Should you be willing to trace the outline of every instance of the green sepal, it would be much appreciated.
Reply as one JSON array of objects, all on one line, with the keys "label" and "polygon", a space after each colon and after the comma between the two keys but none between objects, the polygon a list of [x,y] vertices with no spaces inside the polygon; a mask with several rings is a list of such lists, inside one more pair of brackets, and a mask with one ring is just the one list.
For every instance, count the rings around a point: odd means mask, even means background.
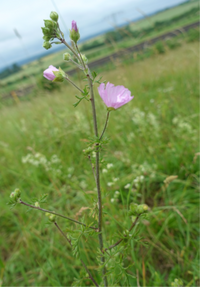
[{"label": "green sepal", "polygon": [[51,34],[51,32],[49,28],[45,27],[41,27],[42,31],[45,37],[46,36],[50,36]]},{"label": "green sepal", "polygon": [[53,10],[50,14],[50,18],[54,21],[57,22],[58,21],[58,17],[59,17],[57,13],[54,11]]},{"label": "green sepal", "polygon": [[77,33],[73,28],[71,31],[70,29],[70,39],[74,41],[76,44],[80,38],[79,29]]},{"label": "green sepal", "polygon": [[54,80],[52,81],[55,82],[63,82],[65,77],[66,77],[66,75],[64,71],[59,67],[59,71],[53,71],[53,72],[55,76]]},{"label": "green sepal", "polygon": [[44,20],[45,27],[50,29],[54,28],[54,24],[54,23],[56,23],[51,20]]},{"label": "green sepal", "polygon": [[112,111],[116,111],[116,109],[112,107],[107,107],[107,111],[110,111],[108,112]]},{"label": "green sepal", "polygon": [[43,47],[48,50],[49,49],[52,47],[51,43],[47,41],[46,40],[43,44]]}]

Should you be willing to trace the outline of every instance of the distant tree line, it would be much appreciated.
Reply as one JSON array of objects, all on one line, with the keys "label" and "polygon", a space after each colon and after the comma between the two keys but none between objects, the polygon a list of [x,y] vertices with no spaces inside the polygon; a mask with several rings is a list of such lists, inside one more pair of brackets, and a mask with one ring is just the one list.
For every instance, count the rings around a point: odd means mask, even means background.
[{"label": "distant tree line", "polygon": [[129,24],[123,27],[117,28],[116,30],[112,31],[106,33],[104,41],[96,40],[83,44],[82,49],[84,51],[85,51],[99,47],[103,46],[106,43],[119,42],[126,38],[128,38],[132,37],[137,38],[142,37],[154,31],[158,31],[178,21],[188,17],[192,16],[199,11],[199,7],[195,7],[191,9],[190,10],[166,20],[161,21],[157,21],[149,27],[143,28],[136,30],[132,30]]},{"label": "distant tree line", "polygon": [[3,70],[0,74],[0,79],[6,78],[8,76],[17,72],[21,70],[21,67],[14,63],[12,66],[12,67],[7,68]]}]

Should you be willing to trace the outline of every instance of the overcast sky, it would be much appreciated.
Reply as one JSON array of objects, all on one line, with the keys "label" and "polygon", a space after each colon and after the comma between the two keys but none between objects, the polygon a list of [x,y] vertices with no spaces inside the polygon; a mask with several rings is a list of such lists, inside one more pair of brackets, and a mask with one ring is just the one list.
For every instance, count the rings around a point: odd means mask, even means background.
[{"label": "overcast sky", "polygon": [[[149,13],[184,2],[183,0],[75,0],[71,1],[67,0],[0,0],[0,68],[1,68],[29,57],[37,55],[45,51],[42,47],[43,42],[41,28],[43,26],[43,19],[49,19],[49,15],[51,11],[56,11],[61,16],[60,25],[64,33],[66,34],[71,25],[71,20],[76,20],[79,28],[80,33],[82,38],[86,37],[112,27],[114,18],[111,15],[115,13],[115,20],[117,24],[132,20],[141,16],[137,9],[138,8],[148,14]],[[13,30],[16,29],[21,37],[21,42]]]}]

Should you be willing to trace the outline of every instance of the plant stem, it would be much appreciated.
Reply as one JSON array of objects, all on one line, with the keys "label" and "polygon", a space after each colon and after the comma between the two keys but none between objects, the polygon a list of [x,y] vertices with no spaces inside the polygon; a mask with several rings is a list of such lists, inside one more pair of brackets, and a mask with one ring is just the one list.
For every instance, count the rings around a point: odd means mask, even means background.
[{"label": "plant stem", "polygon": [[[84,226],[87,227],[87,225],[74,219],[70,218],[55,212],[51,211],[38,207],[34,206],[24,202],[20,199],[19,198],[19,203],[20,203],[27,206],[32,208],[34,209],[41,210],[39,211],[50,213],[55,215],[69,220],[76,223]],[[95,227],[90,226],[89,228],[97,230],[97,228]]]},{"label": "plant stem", "polygon": [[[105,262],[105,258],[103,254],[103,245],[102,226],[102,202],[101,198],[100,181],[99,162],[99,155],[98,144],[96,144],[96,182],[98,197],[98,208],[99,210],[98,219],[99,243],[100,249],[102,252],[101,260],[102,264],[102,266]],[[87,75],[88,81],[90,89],[91,100],[93,116],[94,132],[96,137],[98,137],[97,119],[96,116],[95,102],[94,98],[93,85],[92,81],[88,73]],[[106,287],[108,286],[106,274],[106,268],[104,265],[103,270],[103,274],[104,286]]]},{"label": "plant stem", "polygon": [[104,127],[104,128],[100,137],[99,140],[101,140],[107,127],[109,116],[110,112],[108,110],[106,120]]},{"label": "plant stem", "polygon": [[[95,286],[99,287],[99,286],[95,280],[92,275],[83,261],[83,260],[80,259],[82,264],[84,267],[89,276],[89,277],[95,285]],[[55,221],[54,224],[56,227],[67,241],[69,243],[72,248],[73,248],[72,243],[71,245],[71,240],[67,237]]]},{"label": "plant stem", "polygon": [[[106,247],[104,251],[106,251],[111,249],[115,247],[121,243],[124,239],[125,238],[121,238],[121,239],[116,242],[116,243],[112,245],[107,248]],[[132,224],[129,230],[129,233],[131,231],[136,224],[140,216],[140,213],[136,218],[134,222]],[[126,237],[128,236],[123,236]]]},{"label": "plant stem", "polygon": [[72,247],[71,241],[64,233],[58,225],[57,222],[54,222],[54,224],[61,233],[63,236],[63,238],[64,236],[66,240],[67,240],[71,247]]},{"label": "plant stem", "polygon": [[92,276],[90,272],[84,262],[80,259],[82,264],[87,272],[89,276],[89,277],[93,282],[95,285],[95,286],[99,287],[99,286],[95,280]]},{"label": "plant stem", "polygon": [[79,54],[79,57],[82,63],[83,67],[86,72],[87,68],[82,58],[82,56],[78,47],[77,43],[75,44],[76,46],[76,48]]},{"label": "plant stem", "polygon": [[77,89],[82,93],[84,93],[84,91],[79,88],[76,84],[67,77],[65,79],[69,82]]},{"label": "plant stem", "polygon": [[79,59],[79,56],[78,55],[74,50],[65,40],[66,39],[61,38],[60,41],[68,47],[75,56]]}]

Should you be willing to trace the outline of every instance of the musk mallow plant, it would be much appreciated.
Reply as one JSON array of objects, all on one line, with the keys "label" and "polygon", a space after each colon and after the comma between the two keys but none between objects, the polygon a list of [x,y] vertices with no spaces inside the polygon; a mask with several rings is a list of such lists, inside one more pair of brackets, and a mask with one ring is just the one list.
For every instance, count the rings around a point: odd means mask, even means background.
[{"label": "musk mallow plant", "polygon": [[[46,200],[46,195],[43,195],[39,198],[33,200],[31,204],[23,201],[21,195],[21,191],[18,189],[11,193],[9,205],[14,206],[18,203],[28,207],[45,213],[51,223],[53,223],[62,236],[66,239],[67,243],[72,248],[74,256],[79,257],[81,263],[87,274],[88,278],[92,281],[95,286],[109,286],[114,284],[112,277],[112,271],[116,268],[115,264],[119,265],[121,272],[126,272],[126,268],[123,265],[124,247],[127,251],[127,245],[129,241],[134,239],[134,231],[140,217],[144,215],[148,210],[148,206],[144,204],[138,205],[135,203],[130,203],[126,213],[131,217],[131,224],[129,229],[125,229],[116,243],[110,244],[106,238],[106,234],[104,225],[103,208],[100,174],[100,154],[102,149],[108,141],[104,136],[108,123],[110,113],[119,109],[133,99],[129,90],[123,86],[114,86],[114,84],[101,82],[101,78],[97,79],[97,74],[90,71],[87,59],[85,55],[81,54],[77,43],[80,38],[79,30],[75,21],[73,19],[70,34],[71,44],[67,43],[61,30],[58,21],[59,18],[57,12],[51,12],[49,20],[44,20],[44,26],[42,29],[44,42],[42,46],[46,49],[50,49],[53,44],[63,44],[68,48],[69,52],[64,53],[63,60],[70,62],[82,71],[87,83],[82,90],[61,68],[57,68],[51,65],[44,71],[43,75],[48,81],[59,82],[67,81],[76,88],[79,94],[75,96],[77,100],[73,107],[78,107],[82,100],[86,100],[91,105],[93,121],[93,128],[94,134],[88,141],[88,145],[83,151],[91,166],[95,184],[96,184],[96,201],[97,217],[91,216],[91,223],[87,224],[78,220],[59,213],[55,211],[48,210],[41,207]],[[73,231],[68,228],[66,232],[62,230],[58,222],[58,217],[70,221],[72,224],[77,223],[81,228],[81,232],[85,237],[90,236],[98,237],[99,248],[96,252],[95,258],[97,258],[98,264],[102,274],[102,280],[96,279],[94,274],[88,268],[86,264],[81,257],[79,250],[79,240],[74,238]],[[107,108],[107,113],[104,126],[100,134],[97,122],[95,99],[94,86],[97,85],[98,92]],[[123,248],[119,248],[120,243]],[[123,254],[117,258],[118,254]],[[91,159],[94,159],[93,163]]]}]

